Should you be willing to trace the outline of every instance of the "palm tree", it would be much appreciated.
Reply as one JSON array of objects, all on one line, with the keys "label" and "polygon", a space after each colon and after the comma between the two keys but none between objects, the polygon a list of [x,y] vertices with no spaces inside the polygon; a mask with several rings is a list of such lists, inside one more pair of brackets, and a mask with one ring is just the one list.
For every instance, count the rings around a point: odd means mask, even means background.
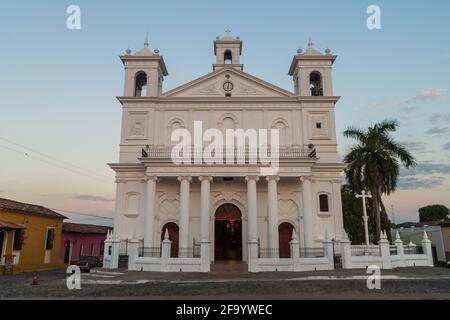
[{"label": "palm tree", "polygon": [[397,131],[398,123],[396,120],[385,120],[372,126],[365,130],[355,127],[348,127],[343,133],[345,137],[357,140],[358,144],[352,147],[350,151],[346,156],[344,160],[348,165],[345,171],[348,182],[352,188],[358,192],[367,188],[370,192],[372,196],[371,201],[371,214],[375,222],[376,230],[375,239],[379,240],[381,228],[380,208],[384,207],[381,198],[383,194],[388,195],[396,190],[400,169],[400,164],[407,168],[414,167],[416,164],[414,157],[400,144],[396,142],[389,133]]}]

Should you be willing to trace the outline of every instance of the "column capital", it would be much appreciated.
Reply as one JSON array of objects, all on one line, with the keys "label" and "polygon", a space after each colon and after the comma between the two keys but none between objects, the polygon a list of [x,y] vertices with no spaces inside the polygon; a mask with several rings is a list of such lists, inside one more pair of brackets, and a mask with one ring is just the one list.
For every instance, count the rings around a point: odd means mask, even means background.
[{"label": "column capital", "polygon": [[146,175],[144,178],[145,181],[147,181],[151,180],[155,182],[158,182],[158,177],[155,175]]},{"label": "column capital", "polygon": [[300,183],[301,183],[305,181],[310,181],[312,180],[312,176],[310,175],[305,175],[301,176],[298,178]]},{"label": "column capital", "polygon": [[198,179],[201,183],[203,180],[207,180],[207,181],[211,182],[213,181],[213,177],[210,175],[200,175],[198,178]]},{"label": "column capital", "polygon": [[189,182],[192,182],[192,177],[190,176],[179,176],[178,178],[178,182],[179,180],[180,182],[185,180]]},{"label": "column capital", "polygon": [[278,182],[280,179],[281,178],[277,175],[270,175],[272,176],[267,176],[266,179],[268,181],[275,180],[273,181]]},{"label": "column capital", "polygon": [[250,180],[259,181],[259,176],[257,175],[248,175],[245,177],[245,181],[249,182]]}]

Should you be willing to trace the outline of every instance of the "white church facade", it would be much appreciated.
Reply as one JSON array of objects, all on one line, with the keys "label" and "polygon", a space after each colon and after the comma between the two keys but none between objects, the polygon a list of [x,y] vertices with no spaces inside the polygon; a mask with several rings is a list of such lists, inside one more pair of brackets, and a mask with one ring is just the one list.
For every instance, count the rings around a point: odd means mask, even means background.
[{"label": "white church facade", "polygon": [[[113,234],[109,235],[106,264],[114,268],[124,261],[129,269],[167,271],[209,271],[216,262],[233,260],[248,264],[248,271],[275,270],[294,270],[289,261],[305,253],[324,248],[325,254],[304,257],[320,259],[309,261],[310,269],[333,268],[328,247],[324,243],[345,238],[341,200],[341,175],[344,165],[338,161],[335,121],[335,107],[339,97],[333,94],[332,68],[336,58],[328,48],[323,54],[315,49],[310,41],[305,52],[299,49],[293,58],[288,72],[293,80],[293,92],[286,90],[246,73],[240,59],[243,49],[242,39],[228,35],[214,40],[214,52],[216,60],[211,73],[168,91],[163,91],[163,80],[168,74],[164,60],[157,50],[151,50],[147,40],[144,48],[134,54],[129,50],[121,57],[125,70],[125,86],[123,96],[118,97],[122,107],[122,120],[119,162],[109,165],[115,171],[117,187]],[[279,129],[279,170],[273,174],[261,174],[261,163],[208,164],[204,162],[177,164],[172,160],[171,153],[174,143],[170,138],[175,129],[184,128],[194,133],[194,121],[201,121],[204,130],[214,128],[224,133],[228,129]]]}]

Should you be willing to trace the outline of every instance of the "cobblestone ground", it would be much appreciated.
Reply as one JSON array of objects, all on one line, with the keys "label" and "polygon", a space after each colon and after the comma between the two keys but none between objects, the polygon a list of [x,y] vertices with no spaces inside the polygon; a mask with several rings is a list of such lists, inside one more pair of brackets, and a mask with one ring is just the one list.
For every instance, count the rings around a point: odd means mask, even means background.
[{"label": "cobblestone ground", "polygon": [[[253,274],[245,272],[211,273],[207,274],[193,273],[171,273],[133,272],[121,270],[94,270],[90,273],[81,273],[81,290],[68,290],[66,284],[66,274],[62,271],[22,274],[10,276],[0,276],[0,298],[9,299],[84,298],[168,299],[450,299],[450,269],[418,267],[416,268],[401,268],[393,270],[382,270],[381,290],[368,290],[366,284],[367,275],[366,270],[338,270],[334,271],[261,273]],[[39,279],[39,285],[32,285],[32,279],[36,274]]]}]

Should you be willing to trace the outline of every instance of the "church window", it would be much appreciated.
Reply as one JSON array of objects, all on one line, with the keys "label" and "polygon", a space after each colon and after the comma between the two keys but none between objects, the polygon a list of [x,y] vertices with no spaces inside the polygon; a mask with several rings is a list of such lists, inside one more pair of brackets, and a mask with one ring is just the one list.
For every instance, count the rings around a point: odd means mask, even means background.
[{"label": "church window", "polygon": [[235,123],[234,119],[231,118],[231,117],[227,117],[222,120],[222,127],[225,129],[235,129]]},{"label": "church window", "polygon": [[320,73],[316,71],[315,71],[310,74],[310,86],[311,96],[323,96],[322,77]]},{"label": "church window", "polygon": [[319,202],[320,212],[329,212],[329,198],[327,194],[322,194],[320,195],[319,196]]},{"label": "church window", "polygon": [[230,50],[226,50],[224,54],[224,64],[231,64],[232,62],[232,54]]},{"label": "church window", "polygon": [[286,121],[282,119],[278,119],[277,121],[272,124],[271,128],[274,129],[278,129],[279,131],[279,145],[282,146],[287,145],[288,143],[287,139],[288,137],[287,130],[288,126]]},{"label": "church window", "polygon": [[147,94],[147,76],[145,72],[139,72],[136,74],[135,81],[135,96],[137,97],[142,96],[146,96]]},{"label": "church window", "polygon": [[316,128],[319,129],[323,128],[322,127],[322,123],[321,122],[317,122],[316,124]]}]

